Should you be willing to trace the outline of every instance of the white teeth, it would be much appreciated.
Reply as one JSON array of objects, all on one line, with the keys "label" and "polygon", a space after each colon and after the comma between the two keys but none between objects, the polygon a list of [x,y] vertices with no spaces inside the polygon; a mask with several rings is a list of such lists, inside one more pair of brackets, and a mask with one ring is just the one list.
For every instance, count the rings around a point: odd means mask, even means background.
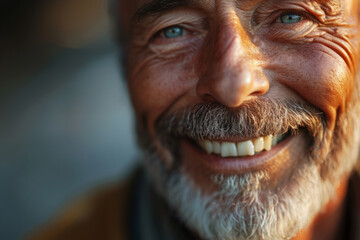
[{"label": "white teeth", "polygon": [[254,139],[241,142],[222,142],[206,140],[198,141],[199,145],[209,154],[213,153],[221,155],[223,157],[231,157],[252,156],[265,150],[268,151],[285,137],[285,135],[279,135],[274,137],[271,135],[261,137]]},{"label": "white teeth", "polygon": [[212,145],[211,141],[207,140],[205,140],[203,145],[207,153],[208,152],[209,154],[213,152],[213,143]]},{"label": "white teeth", "polygon": [[263,137],[259,137],[261,138],[258,138],[254,140],[253,141],[255,152],[259,152],[263,151],[264,147],[264,141]]},{"label": "white teeth", "polygon": [[213,152],[216,154],[220,154],[221,152],[221,144],[219,142],[215,141],[213,141]]},{"label": "white teeth", "polygon": [[271,150],[272,143],[272,139],[273,139],[272,135],[267,135],[269,136],[264,137],[264,149],[267,151]]},{"label": "white teeth", "polygon": [[235,143],[227,142],[223,142],[221,145],[221,156],[224,157],[233,157],[237,156],[237,151]]},{"label": "white teeth", "polygon": [[254,146],[252,142],[252,141],[249,140],[247,141],[237,143],[238,156],[245,156],[249,155],[251,156],[255,154]]}]

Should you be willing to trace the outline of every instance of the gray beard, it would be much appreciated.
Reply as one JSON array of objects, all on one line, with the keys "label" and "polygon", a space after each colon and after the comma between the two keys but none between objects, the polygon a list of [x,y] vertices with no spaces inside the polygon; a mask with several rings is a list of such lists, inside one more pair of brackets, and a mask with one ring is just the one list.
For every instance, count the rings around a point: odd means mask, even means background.
[{"label": "gray beard", "polygon": [[[348,107],[347,113],[342,115],[337,121],[336,128],[333,136],[322,121],[315,121],[313,126],[309,126],[309,123],[291,122],[284,123],[277,129],[261,129],[262,123],[251,130],[231,128],[233,135],[259,131],[258,135],[266,135],[267,131],[281,133],[291,130],[296,132],[298,126],[305,127],[313,137],[312,150],[300,163],[296,171],[281,190],[275,192],[262,188],[262,182],[269,178],[267,171],[250,172],[245,174],[227,176],[219,174],[211,176],[212,182],[217,186],[218,190],[206,195],[203,190],[197,186],[184,170],[180,161],[182,155],[175,150],[176,143],[171,143],[171,138],[181,136],[196,137],[196,134],[204,134],[201,138],[207,137],[204,127],[194,124],[192,129],[185,124],[189,123],[193,124],[187,115],[175,122],[168,118],[164,118],[163,124],[168,124],[167,129],[168,133],[158,132],[163,139],[162,143],[170,149],[175,160],[173,168],[169,170],[165,167],[150,139],[146,130],[138,129],[138,134],[144,155],[144,162],[157,190],[167,201],[171,208],[175,210],[190,230],[194,231],[203,239],[222,239],[226,240],[247,239],[291,239],[302,229],[308,226],[326,203],[332,198],[341,178],[351,173],[358,162],[358,156],[360,137],[360,129],[354,124],[360,112],[360,106],[357,102],[359,92],[356,85],[353,98]],[[246,118],[247,111],[240,114],[244,115],[246,124],[240,126],[257,126],[248,124],[245,119],[259,119],[264,116]],[[222,129],[217,132],[215,128],[208,132],[226,135]],[[209,124],[219,128],[219,124]],[[165,129],[161,123],[159,129]],[[299,118],[305,119],[306,115]],[[280,125],[275,123],[274,127]]]}]

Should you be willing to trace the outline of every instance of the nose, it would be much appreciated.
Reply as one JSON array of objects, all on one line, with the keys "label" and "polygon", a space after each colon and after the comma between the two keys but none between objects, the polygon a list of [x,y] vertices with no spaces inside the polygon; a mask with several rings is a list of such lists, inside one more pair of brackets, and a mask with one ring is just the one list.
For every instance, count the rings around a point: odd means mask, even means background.
[{"label": "nose", "polygon": [[216,101],[230,108],[234,108],[238,107],[245,101],[251,97],[265,94],[269,88],[269,83],[258,64],[258,53],[257,48],[250,40],[246,32],[243,28],[238,17],[234,13],[219,22],[213,31],[209,35],[208,41],[204,48],[204,52],[202,57],[203,61],[200,65],[200,69],[199,80],[196,87],[197,95],[206,101]]}]

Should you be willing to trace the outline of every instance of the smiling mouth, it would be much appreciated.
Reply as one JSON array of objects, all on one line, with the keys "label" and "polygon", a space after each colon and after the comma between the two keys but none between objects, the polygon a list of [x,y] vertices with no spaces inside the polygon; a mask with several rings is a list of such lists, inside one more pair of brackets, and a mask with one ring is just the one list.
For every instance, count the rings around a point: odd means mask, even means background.
[{"label": "smiling mouth", "polygon": [[253,156],[264,151],[270,151],[272,147],[276,146],[277,144],[281,142],[286,138],[290,136],[290,133],[284,133],[286,134],[276,135],[277,136],[270,135],[253,139],[248,140],[239,142],[219,141],[209,140],[208,139],[204,140],[198,140],[196,141],[202,150],[210,154],[218,155],[222,157],[238,157]]}]

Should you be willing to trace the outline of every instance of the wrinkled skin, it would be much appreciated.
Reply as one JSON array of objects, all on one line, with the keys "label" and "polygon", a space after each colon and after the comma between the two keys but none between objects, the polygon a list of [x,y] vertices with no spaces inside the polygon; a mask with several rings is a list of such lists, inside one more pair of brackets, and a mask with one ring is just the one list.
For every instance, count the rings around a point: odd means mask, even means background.
[{"label": "wrinkled skin", "polygon": [[[120,2],[123,9],[127,9],[122,16],[127,36],[127,75],[129,88],[136,115],[140,125],[147,130],[164,164],[170,169],[174,163],[174,159],[165,147],[159,141],[155,127],[157,121],[163,115],[202,103],[217,102],[230,109],[236,109],[246,102],[262,97],[269,98],[293,98],[311,104],[323,113],[329,133],[326,137],[331,141],[337,120],[345,113],[353,93],[354,81],[358,69],[359,53],[359,0],[256,0],[252,1],[208,0],[189,1],[166,11],[162,11],[151,15],[142,15],[130,20],[130,16],[149,1],[138,0],[133,3]],[[192,161],[199,157],[190,142],[184,139],[179,146],[182,157],[182,163],[186,173],[205,192],[212,192],[210,177],[211,173],[239,174],[265,167],[271,173],[267,188],[275,188],[285,183],[308,150],[311,136],[299,133],[285,148],[270,159],[267,165],[251,169],[236,168],[226,169],[204,165],[202,161]],[[173,38],[166,38],[163,29],[171,26],[181,26],[184,30],[183,35]],[[280,17],[287,13],[295,13],[302,17],[300,22],[285,24],[280,21]],[[237,138],[221,140],[244,140],[243,136]]]}]

